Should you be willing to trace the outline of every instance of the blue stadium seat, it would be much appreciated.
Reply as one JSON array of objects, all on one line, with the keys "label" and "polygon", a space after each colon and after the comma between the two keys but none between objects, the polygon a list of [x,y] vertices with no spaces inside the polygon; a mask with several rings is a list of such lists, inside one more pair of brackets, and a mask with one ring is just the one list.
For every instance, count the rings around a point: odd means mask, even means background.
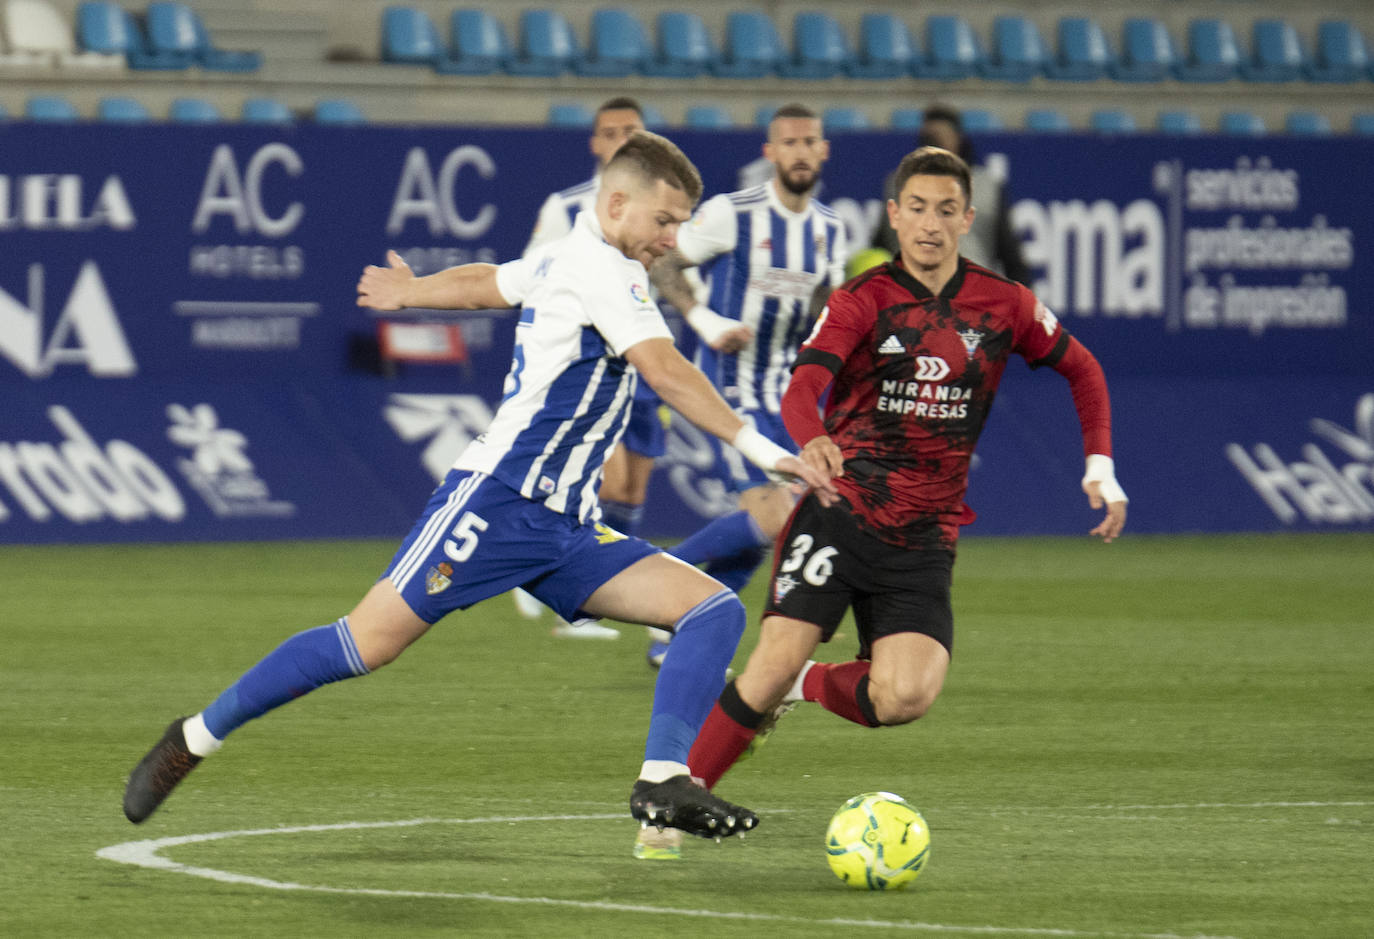
[{"label": "blue stadium seat", "polygon": [[756,107],[755,114],[755,123],[757,127],[765,128],[770,124],[773,116],[778,109],[778,104],[764,104]]},{"label": "blue stadium seat", "polygon": [[555,103],[550,105],[548,113],[547,122],[550,126],[563,127],[590,128],[594,122],[594,114],[591,109],[583,105],[574,103]]},{"label": "blue stadium seat", "polygon": [[1370,65],[1370,56],[1364,36],[1354,24],[1341,20],[1329,20],[1319,23],[1313,56],[1307,65],[1306,74],[1309,80],[1317,82],[1338,82],[1347,83],[1364,80],[1367,76]]},{"label": "blue stadium seat", "polygon": [[1230,80],[1236,76],[1240,60],[1239,49],[1234,32],[1228,23],[1218,19],[1207,18],[1190,20],[1187,30],[1187,47],[1183,57],[1175,69],[1175,77],[1183,81],[1200,82],[1220,82]]},{"label": "blue stadium seat", "polygon": [[1241,111],[1229,111],[1221,113],[1218,130],[1223,134],[1237,136],[1259,136],[1267,132],[1263,119],[1253,112]]},{"label": "blue stadium seat", "polygon": [[656,19],[657,41],[654,54],[643,69],[645,75],[664,77],[695,77],[709,73],[718,60],[718,52],[701,17],[694,12],[675,11],[660,13]]},{"label": "blue stadium seat", "polygon": [[527,76],[554,77],[571,70],[582,54],[571,26],[563,15],[552,9],[529,9],[523,11],[519,19],[519,41],[515,55],[507,67],[508,74]]},{"label": "blue stadium seat", "polygon": [[1050,108],[1038,108],[1029,110],[1025,114],[1024,125],[1026,130],[1036,132],[1069,132],[1072,128],[1066,115],[1061,110]]},{"label": "blue stadium seat", "polygon": [[1250,54],[1239,63],[1239,74],[1246,80],[1264,82],[1287,82],[1300,79],[1307,65],[1307,59],[1295,28],[1285,20],[1273,19],[1259,19],[1252,24],[1252,41]]},{"label": "blue stadium seat", "polygon": [[24,116],[29,120],[45,122],[58,122],[62,123],[78,121],[80,116],[76,108],[69,100],[59,95],[33,95],[25,101]]},{"label": "blue stadium seat", "polygon": [[1160,133],[1175,135],[1193,135],[1202,133],[1202,124],[1197,114],[1188,110],[1166,110],[1158,113],[1156,121],[1156,128]]},{"label": "blue stadium seat", "polygon": [[449,25],[450,40],[449,55],[436,64],[436,70],[444,74],[485,75],[501,72],[507,67],[512,55],[511,48],[504,25],[492,14],[480,9],[461,9],[451,13]]},{"label": "blue stadium seat", "polygon": [[445,57],[445,51],[435,26],[427,13],[416,8],[400,6],[391,6],[383,10],[381,28],[381,61],[393,64],[433,66]]},{"label": "blue stadium seat", "polygon": [[1091,81],[1106,77],[1114,61],[1114,57],[1101,26],[1095,20],[1085,17],[1060,17],[1056,27],[1057,43],[1055,53],[1046,66],[1046,75],[1052,79],[1074,81]]},{"label": "blue stadium seat", "polygon": [[4,121],[9,119],[9,113],[7,108],[5,108],[3,104],[0,104],[0,121]]},{"label": "blue stadium seat", "polygon": [[1047,62],[1046,48],[1038,27],[1027,17],[1016,15],[1004,15],[996,18],[993,23],[993,36],[987,58],[981,69],[982,76],[989,79],[1018,82],[1025,82],[1042,74]]},{"label": "blue stadium seat", "polygon": [[822,125],[826,134],[851,132],[867,130],[873,127],[865,112],[859,108],[853,107],[831,107],[823,109],[822,118]]},{"label": "blue stadium seat", "polygon": [[100,53],[124,55],[130,68],[142,70],[169,69],[185,69],[188,63],[184,57],[176,55],[155,54],[150,50],[142,29],[131,13],[112,0],[88,0],[78,6],[77,17],[78,38],[84,49]]},{"label": "blue stadium seat", "polygon": [[1120,109],[1107,108],[1094,110],[1090,116],[1089,125],[1093,131],[1103,134],[1112,134],[1135,133],[1138,128],[1135,119],[1131,113]]},{"label": "blue stadium seat", "polygon": [[984,53],[976,34],[966,19],[956,15],[933,15],[926,18],[924,54],[917,57],[912,65],[915,77],[942,80],[956,80],[976,76],[984,61]]},{"label": "blue stadium seat", "polygon": [[96,115],[98,120],[108,123],[144,123],[151,119],[150,113],[146,107],[136,99],[120,96],[107,96],[100,99],[97,105]]},{"label": "blue stadium seat", "polygon": [[1284,122],[1284,133],[1299,136],[1330,136],[1334,131],[1328,118],[1319,112],[1302,110],[1303,111],[1292,111],[1286,114]]},{"label": "blue stadium seat", "polygon": [[1002,119],[994,112],[983,109],[966,109],[961,112],[961,125],[964,132],[976,134],[1001,131],[1005,128]]},{"label": "blue stadium seat", "polygon": [[261,58],[258,52],[219,49],[213,43],[200,17],[191,8],[180,2],[152,2],[148,7],[145,15],[147,28],[147,43],[151,54],[173,60],[180,59],[186,67],[193,64],[212,71],[245,72],[257,71],[261,64]]},{"label": "blue stadium seat", "polygon": [[357,103],[349,99],[344,98],[318,99],[313,109],[313,115],[315,123],[344,126],[367,124],[367,117]]},{"label": "blue stadium seat", "polygon": [[168,115],[169,120],[176,123],[199,124],[219,123],[223,121],[223,117],[217,106],[205,99],[190,97],[181,97],[173,100],[169,108]]},{"label": "blue stadium seat", "polygon": [[1374,112],[1361,112],[1352,116],[1350,126],[1350,133],[1362,136],[1374,136]]},{"label": "blue stadium seat", "polygon": [[1165,25],[1159,19],[1136,17],[1124,21],[1122,29],[1122,41],[1119,57],[1110,70],[1111,77],[1118,81],[1137,82],[1158,82],[1171,77],[1177,60],[1177,55],[1173,41]]},{"label": "blue stadium seat", "polygon": [[720,77],[743,78],[760,78],[776,74],[785,59],[782,43],[772,22],[765,14],[753,11],[738,11],[727,14],[724,39],[720,58],[714,66],[713,73]]},{"label": "blue stadium seat", "polygon": [[604,77],[624,77],[640,72],[651,57],[651,47],[644,27],[635,15],[623,9],[606,8],[593,11],[590,22],[588,43],[585,55],[574,65],[578,75]]},{"label": "blue stadium seat", "polygon": [[240,120],[245,123],[257,124],[286,125],[294,123],[294,115],[284,103],[274,98],[255,97],[244,100],[241,106]]},{"label": "blue stadium seat", "polygon": [[668,127],[669,123],[663,113],[657,108],[651,105],[641,105],[641,109],[642,119],[647,130],[660,131]]},{"label": "blue stadium seat", "polygon": [[854,64],[854,56],[847,36],[838,22],[828,14],[817,12],[800,12],[793,19],[793,51],[791,57],[779,67],[782,77],[808,79],[828,79],[846,72]]},{"label": "blue stadium seat", "polygon": [[919,108],[899,107],[892,110],[889,125],[892,130],[896,130],[915,133],[920,129],[924,120],[924,110]]},{"label": "blue stadium seat", "polygon": [[847,71],[851,77],[874,79],[890,79],[909,75],[918,55],[916,46],[905,22],[895,15],[887,13],[866,13],[861,18],[858,49]]},{"label": "blue stadium seat", "polygon": [[722,107],[714,105],[694,105],[687,108],[685,114],[685,124],[688,128],[710,130],[727,129],[733,126],[733,122],[728,112]]}]

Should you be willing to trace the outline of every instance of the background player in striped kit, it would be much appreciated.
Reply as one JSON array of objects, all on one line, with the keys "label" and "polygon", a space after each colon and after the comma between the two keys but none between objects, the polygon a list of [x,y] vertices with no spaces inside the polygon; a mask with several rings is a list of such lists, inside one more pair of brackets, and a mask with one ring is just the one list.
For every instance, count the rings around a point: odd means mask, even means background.
[{"label": "background player in striped kit", "polygon": [[[835,214],[813,197],[830,150],[818,114],[801,104],[780,107],[770,122],[762,155],[774,165],[774,177],[766,183],[709,199],[680,234],[677,248],[658,262],[651,273],[662,297],[680,308],[701,339],[696,361],[736,411],[768,438],[788,448],[794,447],[780,419],[780,404],[797,351],[830,290],[841,284],[847,251],[843,226]],[[729,446],[717,446],[716,475],[739,496],[738,511],[713,520],[670,552],[691,564],[705,564],[707,572],[736,591],[750,580],[793,507],[793,494],[750,468]],[[698,304],[684,272],[696,265],[709,285],[709,304]],[[665,646],[655,642],[649,649],[650,663],[661,662]]]},{"label": "background player in striped kit", "polygon": [[750,829],[756,817],[692,784],[686,769],[687,752],[719,688],[744,626],[744,608],[728,589],[639,539],[627,537],[594,521],[602,462],[622,432],[639,372],[687,418],[712,434],[722,435],[764,466],[834,490],[827,478],[744,424],[680,352],[647,289],[646,265],[669,249],[700,195],[701,179],[692,163],[670,141],[641,131],[607,165],[595,212],[583,212],[568,236],[505,265],[468,264],[418,279],[393,251],[388,268],[368,267],[359,283],[359,304],[383,310],[411,306],[481,309],[520,305],[521,317],[506,393],[487,431],[463,450],[381,578],[348,616],[296,634],[256,664],[200,713],[174,721],[130,775],[123,806],[129,820],[142,823],[204,757],[214,752],[233,729],[325,684],[365,674],[393,660],[443,616],[520,585],[568,619],[580,610],[675,629],[679,650],[657,682],[644,760],[629,801],[633,817],[708,837]]}]

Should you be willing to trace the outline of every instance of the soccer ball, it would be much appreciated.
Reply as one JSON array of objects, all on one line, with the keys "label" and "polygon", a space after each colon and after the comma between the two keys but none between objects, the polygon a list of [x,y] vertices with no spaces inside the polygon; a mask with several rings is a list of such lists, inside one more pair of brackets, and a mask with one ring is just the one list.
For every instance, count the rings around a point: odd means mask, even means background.
[{"label": "soccer ball", "polygon": [[930,831],[922,815],[901,797],[888,792],[871,792],[855,796],[846,801],[832,817],[826,833],[827,860],[835,875],[852,888],[874,890],[903,889],[916,879],[930,856]]}]

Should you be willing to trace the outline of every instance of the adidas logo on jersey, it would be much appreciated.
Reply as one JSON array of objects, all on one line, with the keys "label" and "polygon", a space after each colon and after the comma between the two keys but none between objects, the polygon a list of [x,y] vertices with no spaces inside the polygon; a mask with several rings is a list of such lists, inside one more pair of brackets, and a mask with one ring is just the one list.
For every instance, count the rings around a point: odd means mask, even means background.
[{"label": "adidas logo on jersey", "polygon": [[906,352],[905,348],[898,338],[894,335],[889,336],[878,348],[878,352],[882,354],[900,354]]}]

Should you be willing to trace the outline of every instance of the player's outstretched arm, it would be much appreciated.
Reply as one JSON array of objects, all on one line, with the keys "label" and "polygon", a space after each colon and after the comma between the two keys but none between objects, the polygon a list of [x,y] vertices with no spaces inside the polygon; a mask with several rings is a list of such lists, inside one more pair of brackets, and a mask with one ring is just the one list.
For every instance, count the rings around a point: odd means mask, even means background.
[{"label": "player's outstretched arm", "polygon": [[704,342],[715,351],[728,354],[734,353],[747,346],[754,336],[752,330],[737,321],[721,315],[696,300],[696,296],[684,272],[687,268],[696,266],[675,249],[673,249],[655,262],[650,272],[651,279],[661,297],[683,312],[688,323]]},{"label": "player's outstretched arm", "polygon": [[396,251],[388,251],[388,267],[366,266],[357,286],[357,305],[385,311],[407,308],[452,309],[498,309],[512,305],[501,295],[496,282],[496,265],[475,263],[449,268],[431,275],[417,277]]},{"label": "player's outstretched arm", "polygon": [[1106,509],[1106,516],[1089,534],[1101,537],[1105,543],[1110,543],[1123,532],[1126,519],[1128,499],[1115,477],[1113,458],[1101,454],[1089,454],[1086,459],[1086,469],[1082,484],[1083,491],[1087,494],[1092,509]]}]

